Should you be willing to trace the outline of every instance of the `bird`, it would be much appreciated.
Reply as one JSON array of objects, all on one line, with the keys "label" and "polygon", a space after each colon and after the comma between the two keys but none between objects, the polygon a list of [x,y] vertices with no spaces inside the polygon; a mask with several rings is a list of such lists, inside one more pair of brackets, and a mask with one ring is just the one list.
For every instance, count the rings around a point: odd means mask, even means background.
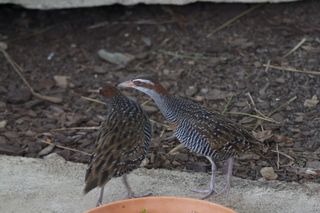
[{"label": "bird", "polygon": [[[262,153],[263,143],[255,139],[245,128],[217,112],[205,108],[198,104],[178,96],[171,95],[159,82],[154,76],[139,76],[128,81],[123,82],[118,85],[119,88],[134,88],[150,96],[155,102],[161,112],[172,128],[177,139],[186,147],[196,153],[206,157],[210,161],[212,173],[210,185],[208,190],[193,190],[191,191],[207,194],[201,199],[205,199],[215,192],[218,195],[224,192],[228,192],[230,188],[230,183],[235,154],[237,155],[248,152],[255,152],[261,156]],[[217,166],[214,161],[227,160],[228,167],[225,187],[220,191],[215,190],[215,182]]]},{"label": "bird", "polygon": [[[107,111],[105,120],[101,123],[93,152],[90,158],[90,160],[87,171],[86,169],[84,194],[86,194],[93,189],[97,187],[100,187],[98,198],[96,205],[98,206],[102,205],[102,202],[104,187],[111,179],[122,176],[125,187],[127,191],[127,198],[131,198],[135,197],[127,181],[126,174],[137,168],[145,157],[151,140],[151,124],[147,115],[142,109],[140,105],[128,98],[117,88],[111,85],[107,85],[99,89],[99,94],[100,98],[106,105]],[[151,194],[146,194],[144,196],[148,196]]]}]

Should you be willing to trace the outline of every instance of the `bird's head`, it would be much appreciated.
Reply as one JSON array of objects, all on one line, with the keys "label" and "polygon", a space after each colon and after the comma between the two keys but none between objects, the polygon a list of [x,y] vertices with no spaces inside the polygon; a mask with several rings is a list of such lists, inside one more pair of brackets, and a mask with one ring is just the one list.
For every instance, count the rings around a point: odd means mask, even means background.
[{"label": "bird's head", "polygon": [[151,96],[155,94],[169,96],[169,94],[157,80],[152,76],[139,76],[137,77],[132,79],[128,81],[123,82],[118,85],[118,87],[123,88],[133,88],[143,92]]},{"label": "bird's head", "polygon": [[107,86],[101,87],[99,89],[99,96],[100,96],[102,100],[108,99],[118,94],[121,94],[120,89],[119,91],[116,87],[109,85],[105,85]]}]

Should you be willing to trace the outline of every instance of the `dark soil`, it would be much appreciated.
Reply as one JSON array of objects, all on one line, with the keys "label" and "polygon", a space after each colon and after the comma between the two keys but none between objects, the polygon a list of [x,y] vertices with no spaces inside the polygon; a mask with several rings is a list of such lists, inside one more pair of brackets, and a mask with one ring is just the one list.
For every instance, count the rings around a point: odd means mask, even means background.
[{"label": "dark soil", "polygon": [[[105,113],[104,105],[81,98],[85,97],[99,99],[97,93],[92,92],[107,83],[115,85],[134,76],[145,73],[152,73],[158,75],[160,80],[170,93],[185,97],[209,108],[221,112],[227,107],[226,116],[243,125],[250,131],[270,130],[273,137],[265,141],[268,148],[267,152],[271,159],[267,160],[255,155],[246,154],[235,159],[234,176],[256,179],[261,177],[260,168],[272,165],[278,175],[278,180],[303,182],[308,181],[320,182],[320,104],[316,102],[320,97],[320,0],[307,0],[302,2],[278,4],[265,4],[222,29],[208,38],[207,36],[218,27],[242,12],[254,6],[246,4],[229,4],[197,3],[184,6],[154,6],[140,5],[129,7],[117,5],[106,7],[47,11],[29,10],[10,5],[0,5],[0,40],[8,44],[7,53],[23,69],[22,74],[37,93],[49,96],[63,98],[62,103],[54,103],[38,99],[33,96],[3,54],[0,54],[1,67],[0,86],[0,153],[30,157],[42,157],[55,151],[69,161],[88,163],[89,156],[82,152],[91,153],[97,134],[97,129],[86,129],[83,127],[98,127]],[[153,126],[153,138],[145,167],[174,169],[201,172],[210,170],[210,165],[206,158],[195,154],[184,148],[172,155],[166,154],[180,143],[172,135],[172,131],[165,126],[166,122],[152,100],[143,106],[152,119],[156,121]],[[128,64],[121,66],[110,63],[100,58],[97,53],[100,49],[132,55],[134,59]],[[150,99],[140,92],[129,90],[124,92],[141,104]],[[262,65],[269,63],[271,65],[305,71],[319,71],[312,74],[267,68]],[[269,116],[274,122],[269,122],[248,116],[232,114],[227,112],[242,112],[259,116]],[[302,39],[306,39],[302,45],[286,57],[283,56],[294,48]],[[56,81],[56,76],[67,76],[67,82]],[[224,168],[224,162],[218,162],[219,168]],[[51,146],[43,142],[51,143],[58,146]],[[306,101],[312,103],[306,106]]]}]

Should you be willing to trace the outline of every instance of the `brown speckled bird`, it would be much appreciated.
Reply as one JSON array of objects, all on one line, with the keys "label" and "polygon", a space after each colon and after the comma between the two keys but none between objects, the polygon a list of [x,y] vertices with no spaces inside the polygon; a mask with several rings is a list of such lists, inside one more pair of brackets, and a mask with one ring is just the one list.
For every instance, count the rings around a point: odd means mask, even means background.
[{"label": "brown speckled bird", "polygon": [[[219,194],[230,189],[230,181],[232,174],[232,169],[234,160],[233,156],[250,151],[259,153],[263,145],[252,136],[241,126],[218,113],[207,109],[197,104],[179,97],[170,95],[155,78],[148,76],[134,78],[134,79],[124,82],[118,85],[118,87],[125,88],[134,88],[143,92],[150,96],[156,103],[158,107],[164,116],[172,126],[177,139],[186,147],[195,152],[206,157],[211,162],[212,168],[212,173],[210,186],[208,190],[201,191],[199,190],[191,190],[193,191],[207,194],[202,199],[209,197],[214,192]],[[219,192],[215,190],[214,185],[216,173],[216,166],[213,160],[228,160],[228,165],[227,180],[224,189]]]},{"label": "brown speckled bird", "polygon": [[132,192],[126,180],[126,174],[139,166],[143,159],[144,159],[148,149],[151,137],[151,125],[148,117],[137,103],[131,100],[124,95],[116,88],[112,86],[107,86],[103,88],[100,88],[99,93],[101,99],[106,103],[107,109],[106,119],[101,124],[93,153],[90,160],[89,166],[86,173],[85,180],[86,185],[84,191],[85,194],[97,187],[100,187],[99,195],[97,203],[97,206],[102,205],[102,200],[104,187],[111,178],[122,176],[127,192],[127,197],[130,198],[134,197]]}]

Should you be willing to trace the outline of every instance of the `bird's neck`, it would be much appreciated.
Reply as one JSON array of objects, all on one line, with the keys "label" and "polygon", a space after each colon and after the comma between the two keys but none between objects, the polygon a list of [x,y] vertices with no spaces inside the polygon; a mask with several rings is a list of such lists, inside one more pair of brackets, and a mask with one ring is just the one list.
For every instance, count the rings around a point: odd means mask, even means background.
[{"label": "bird's neck", "polygon": [[180,115],[181,115],[179,107],[179,103],[178,103],[180,98],[176,97],[177,96],[166,95],[155,93],[152,95],[149,96],[156,102],[156,103],[159,109],[165,118],[170,124],[174,124],[179,121],[181,117]]}]

